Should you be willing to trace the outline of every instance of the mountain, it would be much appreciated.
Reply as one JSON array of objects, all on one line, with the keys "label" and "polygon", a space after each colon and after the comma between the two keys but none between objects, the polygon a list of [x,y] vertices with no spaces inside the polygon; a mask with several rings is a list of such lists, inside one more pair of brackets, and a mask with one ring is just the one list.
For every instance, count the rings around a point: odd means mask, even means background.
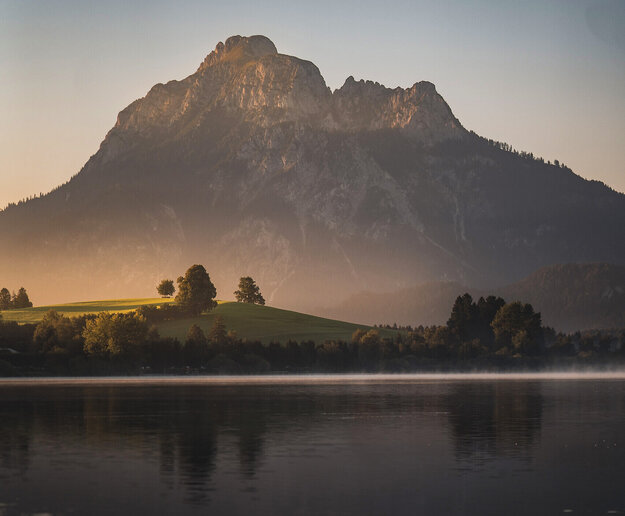
[{"label": "mountain", "polygon": [[363,291],[352,294],[341,302],[331,306],[317,308],[320,312],[329,317],[333,314],[340,318],[357,323],[370,325],[379,324],[393,324],[417,326],[441,325],[446,324],[451,312],[452,307],[457,297],[469,291],[472,295],[479,294],[476,298],[484,294],[457,282],[447,281],[434,281],[392,291],[380,292]]},{"label": "mountain", "polygon": [[602,329],[625,328],[625,267],[601,264],[572,264],[556,265],[542,268],[520,281],[501,289],[497,292],[506,299],[520,299],[530,303],[542,312],[544,323],[563,331],[572,331],[588,329]]},{"label": "mountain", "polygon": [[582,179],[567,168],[548,164],[466,131],[431,83],[422,81],[406,89],[389,89],[376,83],[348,78],[343,86],[332,93],[314,63],[280,53],[266,36],[233,37],[215,47],[193,74],[184,79],[154,86],[145,96],[123,109],[96,153],[70,181],[44,196],[0,211],[0,284],[24,284],[36,303],[90,297],[115,298],[150,294],[162,277],[177,278],[191,263],[204,263],[222,298],[231,298],[240,276],[252,275],[270,304],[303,310],[332,305],[360,290],[391,291],[425,282],[445,280],[485,287],[510,283],[545,265],[568,262],[607,262],[625,265],[625,196],[597,182]]},{"label": "mountain", "polygon": [[354,294],[335,306],[325,309],[326,314],[364,324],[437,325],[447,323],[455,298],[468,291],[476,301],[480,296],[499,295],[509,302],[516,300],[532,304],[536,310],[541,312],[543,323],[560,331],[571,332],[579,330],[625,328],[625,267],[600,263],[590,264],[563,264],[544,267],[515,283],[499,288],[485,290],[473,288],[453,282],[432,282],[390,292],[361,292]]}]

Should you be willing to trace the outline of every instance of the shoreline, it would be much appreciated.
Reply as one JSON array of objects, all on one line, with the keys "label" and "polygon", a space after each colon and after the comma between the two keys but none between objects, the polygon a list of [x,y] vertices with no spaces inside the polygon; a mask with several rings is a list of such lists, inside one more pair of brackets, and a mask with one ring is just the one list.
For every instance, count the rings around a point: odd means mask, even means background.
[{"label": "shoreline", "polygon": [[542,381],[625,380],[625,370],[620,371],[586,371],[518,372],[505,373],[499,372],[454,373],[368,374],[322,374],[246,375],[169,375],[66,377],[10,377],[0,378],[0,387],[15,386],[30,386],[53,385],[65,386],[128,385],[226,385],[249,384],[346,384],[444,382],[469,381]]}]

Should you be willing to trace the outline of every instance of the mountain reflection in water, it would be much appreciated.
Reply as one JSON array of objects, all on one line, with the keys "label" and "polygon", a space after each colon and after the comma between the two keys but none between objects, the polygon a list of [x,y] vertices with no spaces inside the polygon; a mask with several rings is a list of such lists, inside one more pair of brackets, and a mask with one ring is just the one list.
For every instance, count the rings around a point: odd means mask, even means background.
[{"label": "mountain reflection in water", "polygon": [[47,512],[132,513],[138,511],[191,514],[211,508],[224,513],[258,512],[375,514],[381,511],[462,514],[495,514],[504,509],[510,514],[563,512],[567,508],[592,511],[625,510],[625,497],[619,487],[625,479],[625,389],[622,381],[589,382],[497,381],[434,381],[367,384],[149,385],[0,386],[0,514]]}]

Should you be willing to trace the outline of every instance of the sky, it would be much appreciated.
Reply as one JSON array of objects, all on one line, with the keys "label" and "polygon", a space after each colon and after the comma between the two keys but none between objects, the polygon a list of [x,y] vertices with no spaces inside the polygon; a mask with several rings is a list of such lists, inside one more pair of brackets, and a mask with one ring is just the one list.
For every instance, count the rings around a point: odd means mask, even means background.
[{"label": "sky", "polygon": [[95,151],[123,108],[146,93],[154,84],[189,76],[217,43],[232,35],[264,34],[276,44],[278,51],[315,62],[331,89],[339,88],[348,76],[376,81],[389,87],[408,87],[420,80],[432,81],[463,125],[483,136],[504,142],[552,161],[557,158],[585,178],[602,181],[621,193],[625,188],[625,0],[505,0],[373,1],[365,0],[304,2],[267,0],[176,1],[0,0],[0,206],[49,190],[73,177]]}]

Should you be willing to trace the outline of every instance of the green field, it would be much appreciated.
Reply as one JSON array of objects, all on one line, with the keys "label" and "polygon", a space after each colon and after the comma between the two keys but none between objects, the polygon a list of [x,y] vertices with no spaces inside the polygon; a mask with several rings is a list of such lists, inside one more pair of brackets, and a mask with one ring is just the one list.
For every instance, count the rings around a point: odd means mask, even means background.
[{"label": "green field", "polygon": [[[273,341],[280,342],[310,340],[317,342],[323,342],[327,340],[350,340],[352,333],[359,328],[369,328],[366,326],[318,317],[297,312],[270,307],[232,302],[222,302],[211,312],[198,317],[165,322],[159,325],[159,331],[162,336],[176,337],[183,341],[189,328],[193,324],[200,326],[205,333],[209,333],[216,315],[222,316],[227,329],[236,331],[238,337],[257,340],[266,343]],[[397,333],[390,330],[380,330],[381,336],[393,336]]]},{"label": "green field", "polygon": [[155,298],[138,298],[136,299],[125,299],[82,302],[55,305],[41,306],[30,308],[9,310],[0,312],[4,320],[9,321],[16,321],[19,323],[36,323],[40,321],[45,313],[50,310],[54,310],[66,316],[71,317],[86,314],[96,314],[100,312],[129,312],[143,305],[159,305],[173,301],[171,299]]},{"label": "green field", "polygon": [[[234,330],[238,337],[262,341],[264,344],[273,341],[279,342],[310,340],[321,342],[328,340],[349,340],[353,332],[358,328],[367,329],[367,326],[354,324],[271,307],[232,302],[222,302],[211,312],[195,317],[163,322],[158,325],[159,334],[165,337],[174,337],[183,342],[190,327],[194,323],[202,328],[205,333],[209,332],[217,314],[223,317],[227,330]],[[67,316],[104,312],[127,312],[143,305],[158,305],[172,301],[159,298],[109,300],[46,306],[1,312],[5,320],[14,320],[20,323],[37,323],[48,310],[54,310]],[[393,337],[397,332],[380,329],[381,337]]]}]

